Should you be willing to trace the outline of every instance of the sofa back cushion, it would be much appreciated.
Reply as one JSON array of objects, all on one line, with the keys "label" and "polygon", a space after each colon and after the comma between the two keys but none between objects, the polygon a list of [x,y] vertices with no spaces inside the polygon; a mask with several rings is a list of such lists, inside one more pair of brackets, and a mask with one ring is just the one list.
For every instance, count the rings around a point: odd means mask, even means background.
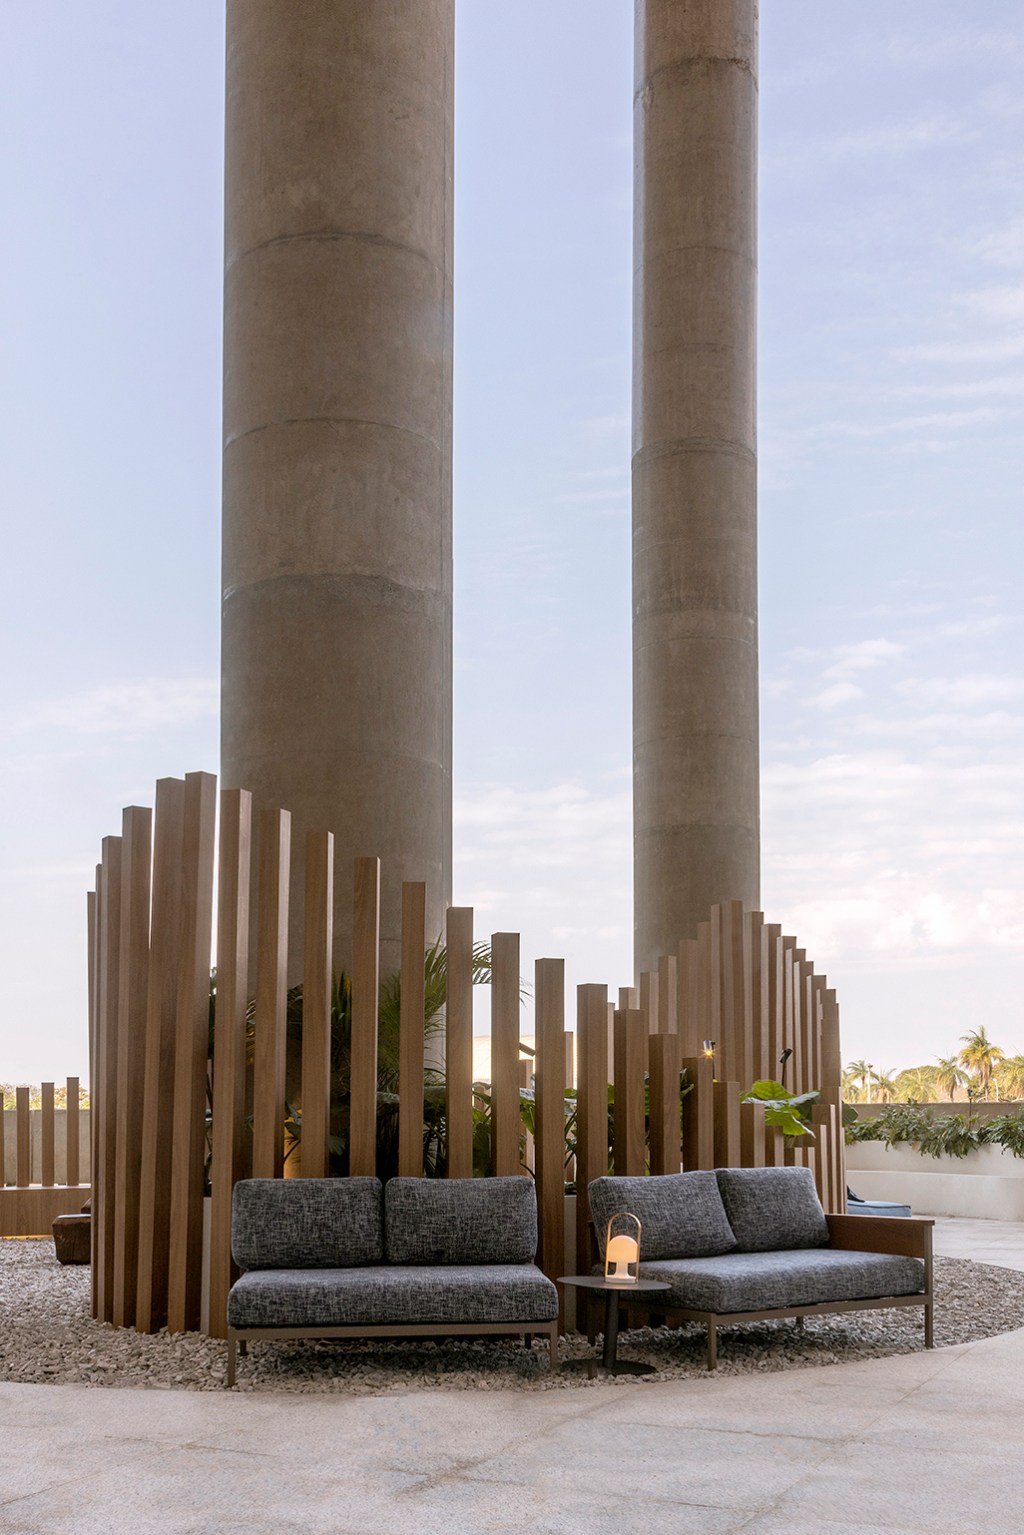
[{"label": "sofa back cushion", "polygon": [[232,1252],[241,1269],[335,1268],[364,1266],[383,1262],[382,1184],[375,1176],[313,1179],[253,1179],[240,1181],[234,1188],[232,1211]]},{"label": "sofa back cushion", "polygon": [[537,1208],[534,1180],[524,1176],[453,1179],[391,1178],[384,1188],[386,1261],[406,1265],[456,1265],[532,1263],[537,1249]]},{"label": "sofa back cushion", "polygon": [[716,1175],[727,1215],[740,1252],[776,1251],[822,1246],[829,1241],[828,1227],[810,1168],[778,1167],[753,1169],[718,1169]]},{"label": "sofa back cushion", "polygon": [[590,1207],[602,1260],[604,1256],[608,1223],[613,1215],[627,1210],[641,1221],[640,1262],[662,1259],[715,1256],[730,1251],[736,1244],[713,1171],[697,1171],[670,1175],[600,1177],[589,1184]]}]

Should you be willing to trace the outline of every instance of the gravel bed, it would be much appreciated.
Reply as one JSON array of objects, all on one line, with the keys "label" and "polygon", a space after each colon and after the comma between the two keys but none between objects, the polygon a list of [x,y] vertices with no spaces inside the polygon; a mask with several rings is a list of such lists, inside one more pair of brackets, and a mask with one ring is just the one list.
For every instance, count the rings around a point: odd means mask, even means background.
[{"label": "gravel bed", "polygon": [[[50,1239],[1,1239],[0,1244],[0,1380],[159,1389],[224,1390],[226,1343],[194,1334],[145,1336],[94,1321],[89,1315],[90,1269],[59,1265]],[[443,1388],[449,1390],[573,1390],[615,1385],[572,1372],[549,1376],[545,1341],[528,1354],[517,1341],[489,1339],[476,1341],[255,1344],[239,1363],[237,1389],[377,1395]],[[833,1364],[914,1352],[923,1348],[922,1312],[916,1308],[807,1319],[802,1332],[791,1322],[748,1324],[719,1333],[719,1376]],[[991,1336],[1024,1326],[1024,1272],[946,1258],[935,1259],[936,1343],[941,1347]],[[641,1382],[704,1377],[704,1329],[688,1323],[677,1330],[644,1328],[620,1334],[620,1357],[654,1364],[657,1372]],[[583,1336],[560,1340],[561,1359],[585,1358],[593,1352]]]}]

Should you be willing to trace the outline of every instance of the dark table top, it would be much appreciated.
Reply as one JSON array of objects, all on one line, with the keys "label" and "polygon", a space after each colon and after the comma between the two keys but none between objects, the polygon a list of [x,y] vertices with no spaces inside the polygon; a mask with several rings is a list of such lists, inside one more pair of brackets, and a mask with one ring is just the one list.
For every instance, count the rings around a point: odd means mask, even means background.
[{"label": "dark table top", "polygon": [[557,1283],[590,1289],[599,1292],[623,1295],[627,1298],[632,1294],[643,1291],[659,1291],[672,1289],[668,1282],[647,1279],[641,1274],[637,1282],[623,1283],[609,1283],[601,1275],[581,1275],[559,1276]]}]

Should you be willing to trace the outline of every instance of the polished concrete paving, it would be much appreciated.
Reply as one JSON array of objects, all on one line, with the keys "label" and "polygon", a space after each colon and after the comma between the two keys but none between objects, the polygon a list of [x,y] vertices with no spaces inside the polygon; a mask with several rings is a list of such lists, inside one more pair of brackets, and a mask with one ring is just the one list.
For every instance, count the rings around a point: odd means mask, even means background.
[{"label": "polished concrete paving", "polygon": [[[1022,1525],[1019,1453],[1024,1435],[1024,1335],[1023,1331],[961,1347],[824,1369],[673,1383],[597,1383],[577,1391],[424,1393],[371,1398],[286,1397],[0,1384],[0,1533],[6,1535],[84,1535],[157,1531],[175,1535],[244,1530],[253,1535],[476,1535],[485,1532],[680,1535],[863,1535],[872,1531],[1016,1535]],[[936,1249],[1024,1270],[1024,1224],[937,1220]]]}]

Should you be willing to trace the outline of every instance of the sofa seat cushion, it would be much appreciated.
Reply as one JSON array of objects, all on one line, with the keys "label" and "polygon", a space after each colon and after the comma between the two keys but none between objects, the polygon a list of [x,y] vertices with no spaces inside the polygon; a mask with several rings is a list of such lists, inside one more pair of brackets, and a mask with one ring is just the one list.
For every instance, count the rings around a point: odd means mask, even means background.
[{"label": "sofa seat cushion", "polygon": [[241,1269],[336,1268],[381,1263],[384,1258],[382,1185],[376,1177],[357,1177],[306,1179],[245,1179],[234,1186],[232,1205],[232,1253]]},{"label": "sofa seat cushion", "polygon": [[792,1167],[743,1169],[720,1169],[715,1173],[728,1220],[740,1252],[780,1251],[821,1246],[830,1240],[827,1222],[810,1168]]},{"label": "sofa seat cushion", "polygon": [[525,1175],[501,1177],[434,1179],[395,1176],[384,1187],[385,1252],[388,1263],[407,1265],[531,1264],[537,1251],[537,1205],[534,1181]]},{"label": "sofa seat cushion", "polygon": [[608,1223],[615,1214],[625,1211],[635,1215],[641,1223],[640,1260],[645,1272],[649,1260],[702,1257],[725,1253],[737,1246],[713,1171],[696,1171],[677,1174],[645,1176],[602,1176],[589,1183],[589,1200],[600,1254],[604,1255]]},{"label": "sofa seat cushion", "polygon": [[552,1321],[558,1316],[558,1296],[554,1285],[532,1264],[449,1266],[436,1271],[417,1266],[379,1266],[350,1269],[259,1270],[246,1273],[233,1285],[228,1298],[228,1321],[234,1327],[384,1326],[406,1324]]},{"label": "sofa seat cushion", "polygon": [[642,1277],[666,1281],[673,1287],[665,1305],[718,1313],[756,1311],[920,1293],[924,1288],[924,1265],[920,1260],[901,1256],[830,1249],[807,1249],[758,1253],[732,1253],[715,1258],[642,1263]]}]

